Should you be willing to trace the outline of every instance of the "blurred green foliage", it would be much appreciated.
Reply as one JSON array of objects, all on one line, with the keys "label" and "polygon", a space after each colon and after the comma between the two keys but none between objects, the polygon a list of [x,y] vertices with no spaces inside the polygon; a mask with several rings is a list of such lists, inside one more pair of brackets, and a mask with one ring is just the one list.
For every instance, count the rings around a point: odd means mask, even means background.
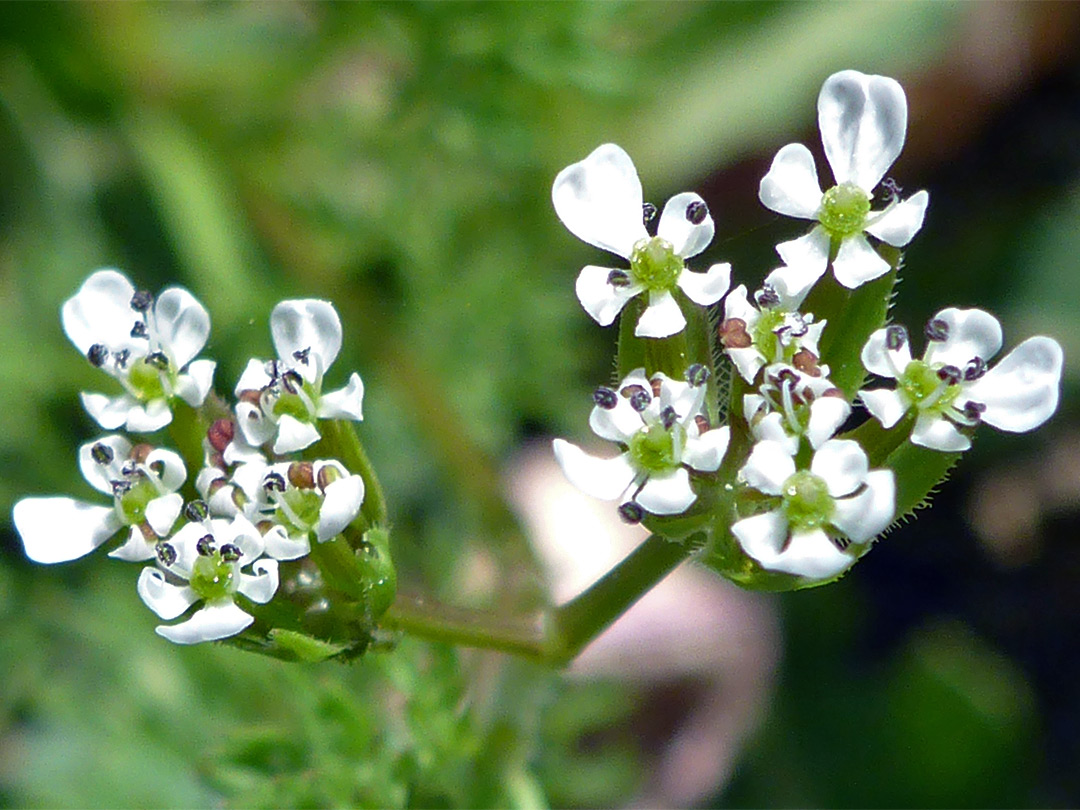
[{"label": "blurred green foliage", "polygon": [[[582,435],[586,392],[609,374],[613,334],[595,328],[573,300],[572,279],[596,253],[565,233],[550,210],[549,185],[556,171],[609,139],[629,149],[654,202],[812,131],[813,103],[822,78],[846,66],[903,77],[943,55],[973,10],[957,4],[698,4],[694,3],[310,4],[10,4],[0,7],[0,342],[0,507],[30,493],[90,494],[72,462],[76,445],[97,433],[78,406],[77,393],[100,382],[59,330],[58,307],[97,266],[117,266],[150,290],[181,283],[209,306],[218,389],[228,392],[247,358],[269,352],[266,314],[284,296],[325,297],[336,302],[347,334],[338,369],[360,370],[369,391],[361,433],[391,499],[396,557],[405,583],[459,601],[458,577],[470,551],[495,558],[505,590],[483,597],[489,605],[534,605],[540,586],[527,544],[499,499],[498,466],[528,434]],[[601,806],[626,802],[641,785],[644,755],[629,726],[640,688],[613,682],[581,684],[518,662],[401,640],[349,667],[288,665],[222,647],[174,648],[152,634],[154,619],[137,600],[131,568],[98,556],[58,568],[31,567],[8,529],[0,560],[0,804],[43,807],[324,806]],[[1036,710],[1022,671],[962,623],[928,623],[869,673],[842,670],[861,604],[856,575],[827,591],[788,599],[790,650],[776,704],[725,799],[748,805],[992,805],[1034,802]],[[1020,321],[1075,345],[1076,285],[1059,268],[1076,255],[1076,190],[1065,207],[1053,193],[1014,207],[999,251],[1037,244],[1005,307],[1007,328]],[[724,219],[756,204],[756,179],[711,199],[720,234],[705,259],[752,259],[735,277],[751,284],[771,267],[774,231],[731,233]],[[929,251],[953,244],[959,282],[928,283],[988,305],[955,255],[981,243],[980,225],[928,226],[927,243],[910,251],[908,267],[942,267]],[[913,282],[900,287],[918,318],[952,301],[918,297]],[[604,728],[598,748],[582,743]]]}]

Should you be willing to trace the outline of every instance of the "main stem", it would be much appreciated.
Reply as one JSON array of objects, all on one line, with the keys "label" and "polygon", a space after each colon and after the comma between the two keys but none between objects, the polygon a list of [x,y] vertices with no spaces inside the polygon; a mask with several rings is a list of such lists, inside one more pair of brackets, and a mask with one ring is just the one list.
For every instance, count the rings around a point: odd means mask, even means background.
[{"label": "main stem", "polygon": [[400,594],[379,622],[382,627],[445,643],[496,650],[555,666],[564,666],[689,555],[694,543],[675,543],[653,534],[595,584],[566,604],[528,616],[508,619],[484,612],[452,608],[423,599]]}]

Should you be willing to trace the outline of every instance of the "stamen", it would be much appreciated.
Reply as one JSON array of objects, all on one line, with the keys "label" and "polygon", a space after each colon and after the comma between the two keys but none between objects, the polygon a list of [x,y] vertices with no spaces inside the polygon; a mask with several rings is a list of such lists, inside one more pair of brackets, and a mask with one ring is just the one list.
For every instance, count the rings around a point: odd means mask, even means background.
[{"label": "stamen", "polygon": [[886,327],[885,344],[887,350],[892,351],[898,351],[907,345],[909,339],[905,326],[895,324]]},{"label": "stamen", "polygon": [[91,365],[99,368],[104,364],[108,357],[109,353],[104,344],[97,343],[91,346],[87,353],[87,358]]},{"label": "stamen", "polygon": [[657,207],[653,203],[645,202],[642,207],[642,217],[643,223],[646,227],[656,218],[658,211]]},{"label": "stamen", "polygon": [[954,385],[959,383],[963,378],[963,374],[958,367],[951,365],[945,365],[937,371],[938,378],[944,381],[949,385]]},{"label": "stamen", "polygon": [[660,377],[655,377],[650,379],[650,386],[654,397],[660,397],[662,389],[662,381]]},{"label": "stamen", "polygon": [[311,348],[308,347],[301,350],[295,351],[293,354],[293,358],[304,365],[308,365]]},{"label": "stamen", "polygon": [[215,541],[212,534],[207,534],[200,538],[196,544],[196,550],[199,555],[204,557],[212,555],[215,549]]},{"label": "stamen", "polygon": [[980,357],[976,356],[969,362],[964,371],[964,380],[968,382],[974,381],[979,379],[985,375],[988,369],[988,364]]},{"label": "stamen", "polygon": [[235,544],[228,543],[221,546],[220,553],[222,560],[229,562],[235,562],[239,560],[242,555],[241,549]]},{"label": "stamen", "polygon": [[163,352],[157,351],[147,355],[145,359],[147,364],[161,371],[167,370],[169,366],[169,362],[168,358]]},{"label": "stamen", "polygon": [[271,472],[264,478],[263,487],[266,492],[284,492],[286,488],[286,483],[283,476],[276,472]]},{"label": "stamen", "polygon": [[114,452],[111,447],[103,443],[96,443],[91,450],[91,457],[98,465],[105,465],[111,463],[114,458]]},{"label": "stamen", "polygon": [[608,274],[607,281],[611,286],[618,288],[623,288],[631,286],[631,279],[626,271],[618,269],[614,269]]},{"label": "stamen", "polygon": [[618,512],[620,517],[624,522],[632,525],[639,524],[642,520],[645,513],[643,508],[636,501],[629,501],[618,506]]},{"label": "stamen", "polygon": [[132,309],[138,312],[145,313],[149,310],[153,303],[153,296],[149,291],[141,290],[134,293],[130,301],[130,305]]},{"label": "stamen", "polygon": [[184,509],[184,515],[186,519],[193,523],[200,523],[207,519],[209,515],[209,510],[207,505],[202,499],[196,499],[189,502]]},{"label": "stamen", "polygon": [[132,485],[129,481],[123,480],[112,480],[110,483],[114,497],[121,497],[131,490]]},{"label": "stamen", "polygon": [[763,287],[754,294],[755,301],[760,309],[765,308],[771,308],[780,305],[780,297],[773,287],[766,283]]},{"label": "stamen", "polygon": [[116,367],[122,369],[126,368],[130,355],[130,349],[125,348],[114,354],[114,360]]},{"label": "stamen", "polygon": [[640,413],[647,409],[651,401],[651,398],[647,392],[642,389],[630,395],[630,405],[636,412]]},{"label": "stamen", "polygon": [[698,363],[694,363],[687,368],[685,376],[687,381],[691,386],[698,387],[705,384],[708,380],[710,376],[710,370],[705,366]]},{"label": "stamen", "polygon": [[289,370],[281,376],[281,381],[283,386],[288,393],[295,395],[302,389],[303,379],[299,373],[293,370]]},{"label": "stamen", "polygon": [[700,434],[704,433],[711,429],[710,421],[703,415],[699,414],[693,418]]},{"label": "stamen", "polygon": [[936,342],[942,342],[948,339],[949,333],[949,323],[943,319],[932,319],[927,324],[925,330],[925,335],[928,340]]},{"label": "stamen", "polygon": [[122,465],[120,469],[121,475],[122,475],[128,478],[133,477],[139,472],[138,463],[133,460],[127,460]]},{"label": "stamen", "polygon": [[134,323],[130,331],[130,337],[137,338],[149,339],[149,334],[147,326],[144,321],[139,320]]},{"label": "stamen", "polygon": [[700,225],[705,219],[708,214],[708,209],[705,203],[700,200],[695,200],[688,205],[685,212],[686,217],[688,221],[695,225]]},{"label": "stamen", "polygon": [[155,550],[157,558],[165,567],[169,567],[175,563],[178,556],[174,546],[166,542],[161,542],[156,545]]},{"label": "stamen", "polygon": [[973,401],[969,401],[965,403],[962,411],[965,417],[973,424],[980,422],[982,419],[982,414],[987,410],[986,404]]},{"label": "stamen", "polygon": [[902,194],[902,188],[893,178],[887,177],[880,184],[882,189],[894,202],[899,200]]},{"label": "stamen", "polygon": [[599,407],[606,410],[612,410],[617,406],[618,400],[616,392],[609,388],[601,386],[596,389],[592,396],[594,403]]},{"label": "stamen", "polygon": [[668,406],[662,410],[660,416],[661,422],[665,430],[670,430],[678,419],[678,415],[672,406]]}]

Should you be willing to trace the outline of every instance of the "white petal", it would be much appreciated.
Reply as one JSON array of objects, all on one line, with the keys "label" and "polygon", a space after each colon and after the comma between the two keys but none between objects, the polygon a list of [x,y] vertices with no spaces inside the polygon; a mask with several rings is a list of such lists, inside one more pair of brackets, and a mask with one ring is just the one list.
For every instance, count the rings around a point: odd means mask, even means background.
[{"label": "white petal", "polygon": [[884,389],[872,389],[859,391],[859,397],[871,415],[879,421],[885,429],[889,429],[896,425],[908,410],[908,402],[896,391]]},{"label": "white petal", "polygon": [[228,524],[223,520],[215,519],[211,521],[214,528],[214,534],[219,546],[229,542],[238,547],[242,553],[237,563],[242,568],[262,555],[265,548],[265,543],[262,536],[252,523],[242,514],[236,514]]},{"label": "white petal", "polygon": [[869,467],[868,459],[858,442],[851,440],[837,440],[826,441],[814,454],[810,467],[811,472],[824,480],[832,497],[839,498],[854,492],[865,480]]},{"label": "white petal", "polygon": [[264,604],[272,599],[278,587],[279,582],[278,561],[271,559],[261,559],[254,563],[253,568],[257,575],[239,574],[238,592],[257,603]]},{"label": "white petal", "polygon": [[167,582],[163,572],[155,568],[148,567],[143,569],[137,583],[138,594],[147,606],[162,619],[170,620],[182,614],[200,598],[190,586],[180,586]]},{"label": "white petal", "polygon": [[641,292],[643,288],[635,284],[625,287],[617,287],[609,283],[608,278],[612,269],[590,265],[583,268],[576,281],[575,290],[580,303],[589,315],[601,326],[608,326],[614,321],[628,300]]},{"label": "white petal", "polygon": [[107,554],[111,558],[132,562],[140,562],[156,558],[155,546],[143,534],[139,527],[135,526],[130,529],[128,538],[123,545]]},{"label": "white petal", "polygon": [[731,348],[725,350],[741,375],[748,383],[752,383],[759,370],[765,365],[765,359],[757,349],[753,347],[745,348]]},{"label": "white petal", "polygon": [[[110,496],[113,494],[112,479],[116,475],[112,472],[128,458],[132,445],[126,438],[120,435],[108,435],[84,444],[79,447],[78,460],[80,470],[85,480],[96,490]],[[93,458],[93,448],[99,444],[108,447],[112,454],[113,461],[105,464],[98,464]]]},{"label": "white petal", "polygon": [[730,263],[720,263],[712,265],[705,273],[693,272],[687,269],[682,272],[677,283],[690,300],[702,306],[709,306],[720,300],[727,292],[730,286],[731,267]]},{"label": "white petal", "polygon": [[[236,406],[236,423],[247,446],[252,449],[259,447],[274,437],[277,431],[277,426],[264,415],[260,407],[245,401],[239,401]],[[241,447],[234,448],[234,453],[241,452]],[[237,443],[236,437],[229,447]],[[227,462],[232,463],[232,459],[226,457]]]},{"label": "white petal", "polygon": [[755,445],[746,463],[739,474],[740,478],[761,492],[772,495],[780,495],[782,491],[782,484],[796,472],[795,462],[782,443],[771,441],[761,441]]},{"label": "white petal", "polygon": [[186,578],[190,575],[198,555],[197,547],[198,541],[208,533],[213,535],[220,545],[224,536],[225,521],[218,518],[213,518],[207,523],[188,523],[182,526],[167,541],[177,553],[176,561],[169,567],[170,571]]},{"label": "white petal", "polygon": [[789,434],[785,424],[783,415],[779,412],[774,411],[751,425],[751,432],[757,442],[765,441],[776,442],[783,446],[786,453],[793,456],[798,452],[799,444],[799,437]]},{"label": "white petal", "polygon": [[685,426],[694,425],[694,417],[703,413],[705,398],[707,390],[705,386],[692,386],[687,382],[669,378],[660,371],[653,378],[661,380],[661,393],[657,417],[664,408],[669,406],[674,409],[679,418],[679,422]]},{"label": "white petal", "polygon": [[64,303],[61,312],[63,329],[74,345],[85,355],[94,344],[102,343],[112,352],[128,348],[134,353],[138,352],[145,353],[145,340],[141,346],[129,333],[136,320],[136,313],[129,305],[135,290],[128,279],[116,270],[104,269],[95,272],[86,280],[75,295]]},{"label": "white petal", "polygon": [[677,302],[670,292],[649,293],[650,303],[640,317],[635,329],[635,335],[639,337],[660,338],[668,337],[682,331],[686,324],[685,319]]},{"label": "white petal", "polygon": [[850,69],[832,75],[825,81],[818,99],[819,126],[826,155],[837,183],[852,182],[868,193],[872,192],[899,155],[905,141],[907,121],[907,105],[905,95],[899,83],[888,77],[863,74]]},{"label": "white petal", "polygon": [[1000,324],[994,316],[980,309],[968,309],[948,308],[937,313],[932,320],[944,321],[947,329],[947,338],[942,342],[928,341],[924,357],[928,363],[952,365],[962,369],[977,356],[985,361],[997,354],[1002,344],[1002,332]]},{"label": "white petal", "polygon": [[969,449],[971,444],[970,439],[961,433],[955,425],[940,415],[928,413],[920,413],[914,426],[911,436],[911,442],[917,445],[945,452],[960,452]]},{"label": "white petal", "polygon": [[660,515],[680,514],[690,507],[697,497],[690,486],[688,470],[680,467],[668,473],[650,475],[635,498],[642,508],[653,514]]},{"label": "white petal", "polygon": [[276,524],[262,537],[265,543],[265,553],[276,560],[285,561],[298,559],[309,554],[311,549],[309,536],[307,532],[299,532],[290,537],[284,527]]},{"label": "white petal", "polygon": [[955,403],[962,406],[964,398],[987,405],[981,420],[999,429],[1011,432],[1022,432],[1034,429],[1045,422],[1057,409],[1063,360],[1063,353],[1059,344],[1050,338],[1038,336],[1028,339],[1016,347],[999,363],[980,379],[966,387]]},{"label": "white petal", "polygon": [[201,497],[205,500],[210,497],[210,486],[217,480],[227,478],[225,472],[218,467],[207,466],[202,468],[195,478],[195,486]]},{"label": "white petal", "polygon": [[176,364],[177,368],[182,368],[195,358],[205,345],[210,333],[210,320],[208,312],[187,290],[180,288],[170,288],[165,290],[158,296],[153,309],[155,323],[163,348]]},{"label": "white petal", "polygon": [[895,477],[892,470],[883,469],[869,472],[865,479],[865,487],[856,496],[836,500],[831,523],[856,543],[864,543],[884,531],[892,522],[895,515]]},{"label": "white petal", "polygon": [[232,476],[232,483],[238,486],[250,501],[257,501],[263,493],[262,489],[264,480],[273,467],[260,460],[246,462],[237,467]]},{"label": "white petal", "polygon": [[166,449],[158,448],[153,450],[147,455],[144,464],[156,474],[161,485],[166,492],[174,492],[182,486],[186,479],[187,470],[182,459],[177,453]]},{"label": "white petal", "polygon": [[834,436],[836,432],[848,417],[851,411],[851,405],[841,398],[833,396],[819,397],[810,405],[810,417],[805,434],[812,447],[817,449]]},{"label": "white petal", "polygon": [[14,506],[12,515],[14,524],[22,540],[26,556],[34,562],[47,564],[70,561],[88,554],[109,539],[121,526],[114,508],[88,504],[65,497],[32,497],[20,500]]},{"label": "white petal", "polygon": [[787,144],[779,150],[759,187],[759,198],[766,207],[781,214],[806,219],[816,219],[821,202],[822,194],[812,154],[803,144]]},{"label": "white petal", "polygon": [[870,373],[887,378],[894,379],[903,373],[912,360],[909,343],[906,339],[899,348],[892,350],[887,348],[887,329],[879,329],[872,333],[861,351],[860,357],[864,366]]},{"label": "white petal", "polygon": [[760,315],[759,311],[748,301],[747,289],[745,285],[740,284],[729,293],[724,301],[725,319],[737,318],[744,321],[749,329],[753,327]]},{"label": "white petal", "polygon": [[349,475],[333,482],[326,487],[324,500],[319,513],[319,518],[316,528],[317,539],[321,542],[329,539],[340,533],[359,513],[365,492],[363,480],[359,475]]},{"label": "white petal", "polygon": [[691,258],[702,252],[711,243],[715,229],[713,220],[707,209],[703,220],[696,225],[687,218],[687,209],[694,203],[705,205],[704,201],[697,193],[683,192],[669,199],[662,212],[657,230],[657,236],[671,243],[676,254],[685,259]]},{"label": "white petal", "polygon": [[146,505],[145,512],[146,521],[159,537],[166,537],[175,523],[183,507],[183,497],[178,493],[172,493],[167,495],[153,499]]},{"label": "white petal", "polygon": [[[785,265],[775,269],[765,278],[765,283],[771,286],[781,296],[781,308],[791,311],[797,310],[801,301],[824,273],[827,267],[827,263],[804,264],[799,266]],[[792,305],[788,304],[785,299],[793,300],[797,302]]]},{"label": "white petal", "polygon": [[781,511],[775,510],[737,521],[732,525],[731,530],[746,553],[765,567],[771,567],[779,558],[788,533],[788,522]]},{"label": "white petal", "polygon": [[688,436],[682,458],[683,462],[695,470],[712,472],[719,468],[727,449],[730,439],[730,427],[724,426],[709,430],[695,438]]},{"label": "white petal", "polygon": [[160,636],[178,644],[192,644],[226,638],[237,634],[253,623],[254,618],[231,602],[223,602],[218,604],[207,605],[197,611],[188,621],[175,625],[160,625],[154,629]]},{"label": "white petal", "polygon": [[[816,355],[820,354],[818,346],[823,331],[827,323],[826,319],[808,325],[806,334],[798,341],[800,346],[807,349]],[[821,369],[824,374],[828,374],[828,366],[822,366]]]},{"label": "white petal", "polygon": [[193,408],[197,408],[202,405],[212,386],[216,363],[212,360],[198,360],[189,364],[185,373],[178,376],[175,394]]},{"label": "white petal", "polygon": [[359,422],[363,419],[362,404],[364,389],[362,381],[358,373],[352,372],[347,385],[343,388],[333,392],[323,394],[320,399],[318,409],[318,417],[324,419],[346,419]]},{"label": "white petal", "polygon": [[608,459],[597,458],[586,453],[576,446],[561,439],[554,439],[553,444],[554,454],[567,479],[576,487],[590,496],[605,500],[614,500],[620,497],[631,484],[635,476],[635,472],[629,461],[627,453]]},{"label": "white petal", "polygon": [[779,244],[775,248],[785,265],[795,271],[787,273],[792,285],[792,289],[802,289],[796,282],[812,276],[815,280],[823,275],[827,269],[831,240],[824,228],[816,225],[809,233],[797,239]]},{"label": "white petal", "polygon": [[[226,464],[231,465],[241,463],[265,462],[265,458],[257,446],[253,447],[247,441],[242,430],[227,446],[222,456]],[[269,438],[273,436],[276,429],[270,422]],[[264,423],[270,421],[264,419]]]},{"label": "white petal", "polygon": [[266,361],[252,358],[248,362],[234,390],[234,395],[239,396],[243,391],[252,390],[258,391],[270,384],[272,380],[266,371]]},{"label": "white petal", "polygon": [[810,580],[821,580],[830,579],[840,574],[854,563],[855,557],[839,549],[823,530],[813,530],[808,532],[793,532],[787,548],[768,563],[759,560],[765,568],[800,576]]},{"label": "white petal", "polygon": [[138,405],[137,399],[125,393],[116,397],[109,397],[104,394],[81,392],[80,397],[85,410],[101,427],[107,430],[114,430],[124,426],[130,409]]},{"label": "white petal", "polygon": [[155,432],[171,423],[173,415],[167,401],[163,398],[157,398],[144,403],[139,403],[128,409],[125,426],[128,431],[138,433],[150,433]]},{"label": "white petal", "polygon": [[[631,405],[628,398],[618,395],[618,401],[615,408],[609,410],[595,406],[589,416],[589,424],[591,428],[599,437],[609,440],[628,444],[633,435],[642,430],[644,425],[641,415]],[[624,381],[619,388],[623,387],[628,383]],[[647,380],[645,386],[649,390]]]},{"label": "white petal", "polygon": [[306,367],[296,358],[296,354],[310,350],[308,365],[309,369],[319,358],[322,371],[331,365],[339,353],[342,341],[342,327],[337,312],[330,302],[314,299],[285,300],[276,305],[271,313],[270,324],[274,346],[280,358],[290,365],[300,369]]},{"label": "white petal", "polygon": [[871,223],[864,229],[870,234],[895,247],[902,247],[908,244],[922,226],[928,204],[928,192],[920,191],[890,209]]},{"label": "white petal", "polygon": [[882,258],[862,233],[845,237],[841,242],[837,255],[833,262],[833,271],[838,282],[850,289],[854,289],[866,282],[884,275],[891,269],[889,263]]},{"label": "white petal", "polygon": [[308,422],[301,422],[289,414],[283,414],[279,420],[277,437],[273,446],[274,453],[279,454],[291,453],[304,449],[319,440],[320,436],[319,432],[315,426]]},{"label": "white petal", "polygon": [[648,236],[642,220],[643,197],[641,185],[635,167],[626,152],[615,144],[604,144],[597,148],[585,159],[566,168],[558,174],[553,184],[552,199],[558,217],[573,234],[587,243],[629,259],[634,243]]}]

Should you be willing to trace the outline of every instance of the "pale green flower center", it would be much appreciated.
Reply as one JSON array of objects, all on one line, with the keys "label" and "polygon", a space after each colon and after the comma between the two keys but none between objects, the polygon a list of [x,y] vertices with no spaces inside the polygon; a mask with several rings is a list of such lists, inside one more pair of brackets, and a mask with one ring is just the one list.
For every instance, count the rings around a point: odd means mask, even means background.
[{"label": "pale green flower center", "polygon": [[806,531],[821,528],[829,522],[834,512],[834,502],[828,491],[827,483],[820,477],[807,470],[797,472],[785,481],[782,488],[782,510],[793,530]]},{"label": "pale green flower center", "polygon": [[845,237],[862,231],[871,206],[870,199],[866,192],[853,183],[843,183],[829,189],[823,196],[819,221],[833,237]]},{"label": "pale green flower center", "polygon": [[237,577],[239,564],[222,559],[220,552],[216,550],[209,555],[197,557],[188,583],[198,596],[208,603],[228,598],[236,591],[239,584]]},{"label": "pale green flower center", "polygon": [[143,402],[164,398],[166,394],[162,381],[163,374],[170,378],[174,375],[171,364],[165,369],[161,369],[148,362],[144,356],[132,363],[128,372],[128,382],[135,397]]},{"label": "pale green flower center", "polygon": [[639,471],[653,473],[669,471],[679,466],[679,461],[685,441],[685,434],[680,424],[675,423],[670,430],[657,423],[634,435],[630,440],[629,451],[632,464]]},{"label": "pale green flower center", "polygon": [[286,491],[280,494],[277,515],[278,520],[286,527],[287,531],[291,529],[301,532],[307,532],[318,523],[323,497],[318,491],[289,487]]},{"label": "pale green flower center", "polygon": [[136,525],[144,521],[146,508],[149,503],[160,495],[154,485],[144,478],[140,478],[137,482],[132,485],[127,491],[120,495],[118,504],[120,514],[126,525]]},{"label": "pale green flower center", "polygon": [[658,237],[650,237],[639,241],[634,247],[630,259],[630,274],[633,281],[641,285],[647,290],[653,292],[667,291],[674,288],[684,268],[683,259],[676,254],[671,243]]}]

